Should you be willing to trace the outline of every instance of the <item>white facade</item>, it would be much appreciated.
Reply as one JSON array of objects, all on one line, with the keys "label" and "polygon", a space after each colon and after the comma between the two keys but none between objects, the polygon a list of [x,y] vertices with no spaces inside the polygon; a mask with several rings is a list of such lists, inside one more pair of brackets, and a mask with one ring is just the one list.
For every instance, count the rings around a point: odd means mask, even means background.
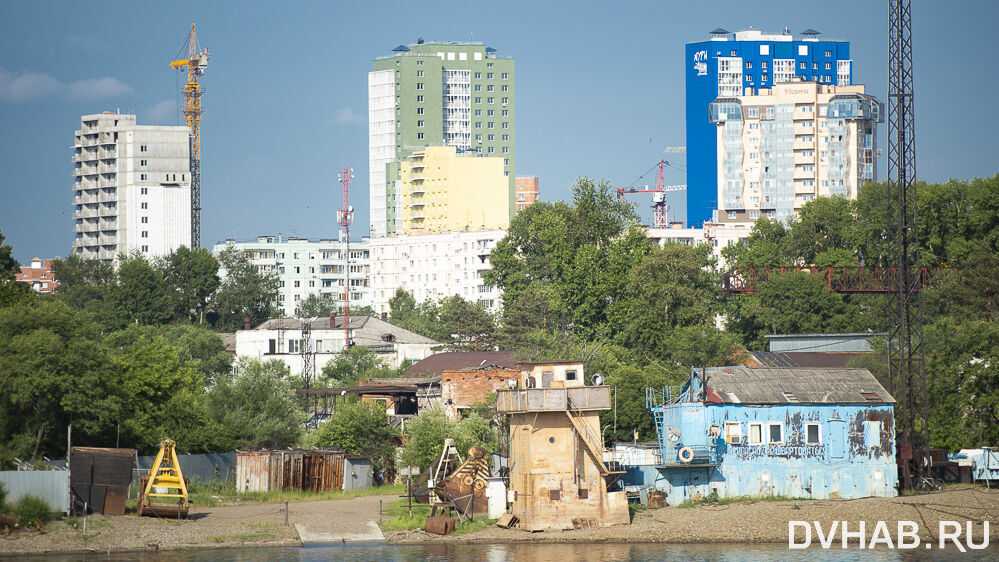
[{"label": "white facade", "polygon": [[372,306],[370,282],[369,244],[367,239],[349,244],[350,257],[345,260],[345,247],[340,240],[325,240],[315,241],[294,237],[284,240],[279,236],[259,236],[256,241],[246,242],[228,241],[214,245],[213,252],[216,256],[230,244],[243,251],[260,272],[276,272],[279,280],[279,291],[276,305],[285,315],[293,316],[299,303],[311,294],[342,303],[344,288],[350,283],[350,308]]},{"label": "white facade", "polygon": [[[323,367],[344,350],[346,340],[343,328],[343,316],[337,316],[332,318],[317,318],[308,320],[310,329],[307,347],[303,333],[303,320],[295,318],[280,318],[268,320],[255,329],[241,330],[236,333],[236,356],[262,360],[277,359],[283,361],[295,375],[301,375],[304,361],[303,350],[312,356],[316,374],[321,373]],[[386,366],[399,368],[405,360],[419,361],[433,354],[432,348],[442,344],[399,327],[382,320],[365,316],[350,316],[350,336],[352,345],[365,347],[379,354]]]},{"label": "white facade", "polygon": [[788,222],[804,204],[818,197],[838,196],[855,199],[862,184],[876,180],[876,125],[883,120],[881,104],[877,99],[864,93],[864,85],[838,86],[798,81],[755,90],[747,88],[746,95],[730,95],[716,99],[709,107],[710,120],[717,125],[717,209],[714,223],[751,225],[762,217]]},{"label": "white facade", "polygon": [[726,264],[721,252],[726,246],[731,246],[748,237],[752,232],[752,225],[730,225],[705,222],[701,228],[676,228],[650,229],[646,230],[646,236],[662,246],[668,243],[675,243],[693,246],[707,243],[712,245],[712,254],[716,259],[718,268],[723,270]]},{"label": "white facade", "polygon": [[506,234],[504,230],[460,231],[440,234],[400,235],[369,240],[371,252],[371,285],[373,305],[376,312],[389,312],[388,302],[399,287],[412,293],[416,301],[435,300],[454,295],[484,306],[491,312],[497,312],[501,305],[501,292],[497,287],[487,284],[483,279],[484,272],[490,269],[489,253]]},{"label": "white facade", "polygon": [[395,159],[396,134],[395,97],[395,70],[382,70],[368,73],[369,148],[369,191],[370,233],[371,237],[381,237],[387,234],[386,195],[386,165]]},{"label": "white facade", "polygon": [[181,246],[191,246],[191,185],[189,151],[189,129],[185,126],[138,126],[135,114],[106,113],[82,116],[80,129],[75,132],[73,157],[74,231],[73,253],[85,259],[96,259],[116,263],[120,255],[138,251],[149,258],[164,255]]}]

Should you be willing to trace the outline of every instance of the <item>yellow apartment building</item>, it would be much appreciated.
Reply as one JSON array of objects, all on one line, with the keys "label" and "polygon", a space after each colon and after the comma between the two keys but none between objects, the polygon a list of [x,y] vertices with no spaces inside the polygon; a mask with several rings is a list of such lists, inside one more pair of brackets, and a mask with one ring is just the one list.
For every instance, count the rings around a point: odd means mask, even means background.
[{"label": "yellow apartment building", "polygon": [[459,154],[453,146],[428,146],[415,152],[400,164],[400,231],[405,234],[424,234],[456,231],[508,229],[510,217],[510,200],[509,179],[504,172],[504,159],[500,157],[487,157],[470,154]]}]

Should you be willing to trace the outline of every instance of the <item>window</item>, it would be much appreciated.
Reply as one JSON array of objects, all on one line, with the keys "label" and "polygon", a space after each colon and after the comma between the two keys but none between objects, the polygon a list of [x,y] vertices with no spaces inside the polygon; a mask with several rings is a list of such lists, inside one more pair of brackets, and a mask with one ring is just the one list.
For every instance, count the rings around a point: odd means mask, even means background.
[{"label": "window", "polygon": [[576,380],[576,376],[577,374],[575,370],[567,370],[566,373],[566,379],[564,380],[570,381],[574,381]]},{"label": "window", "polygon": [[474,115],[477,116],[481,116],[482,112],[482,110],[481,109],[477,109],[474,111]]},{"label": "window", "polygon": [[507,154],[509,153],[509,147],[504,146],[503,148],[502,146],[502,153]]},{"label": "window", "polygon": [[502,116],[505,117],[509,116],[509,110],[504,109],[501,113]]},{"label": "window", "polygon": [[423,140],[424,138],[424,133],[420,132],[418,133],[417,134],[417,139],[419,140]]},{"label": "window", "polygon": [[494,122],[488,122],[487,124],[487,128],[489,129],[493,129],[494,127]]},{"label": "window", "polygon": [[819,68],[819,64],[817,62],[813,62],[812,64],[812,68],[813,70],[817,70]]},{"label": "window", "polygon": [[145,245],[141,246],[141,251],[144,252],[148,252],[149,250],[149,249],[148,245]]},{"label": "window", "polygon": [[820,433],[820,423],[805,423],[806,429],[806,445],[817,445],[821,444]]},{"label": "window", "polygon": [[475,78],[477,79],[481,79],[481,72],[476,72],[474,75]]},{"label": "window", "polygon": [[148,238],[148,231],[141,231],[141,237],[144,238]]},{"label": "window", "polygon": [[509,98],[505,97],[503,97],[501,101],[501,102],[503,105],[507,105],[509,102]]},{"label": "window", "polygon": [[418,120],[417,122],[417,126],[420,127],[424,127],[424,121],[422,120]]},{"label": "window", "polygon": [[831,50],[826,50],[824,54],[825,57],[831,57],[832,55],[832,54]]},{"label": "window", "polygon": [[802,69],[806,69],[807,67],[807,63],[805,62],[800,62],[799,64],[799,68]]},{"label": "window", "polygon": [[776,218],[776,213],[774,210],[770,210],[768,211],[767,212],[767,218],[772,219]]},{"label": "window", "polygon": [[148,188],[146,187],[142,187],[140,191],[140,194],[143,195],[147,195],[148,193]]},{"label": "window", "polygon": [[487,79],[492,79],[494,78],[494,74],[492,72],[488,72],[490,73],[487,73]]},{"label": "window", "polygon": [[760,212],[757,210],[753,210],[749,212],[749,218],[753,220],[757,220],[760,216]]},{"label": "window", "polygon": [[417,101],[418,103],[422,103],[424,100],[424,96],[422,95],[418,95],[417,97]]},{"label": "window", "polygon": [[487,137],[487,140],[490,141],[494,141],[494,136],[493,134],[489,134]]},{"label": "window", "polygon": [[755,118],[759,117],[759,108],[755,107],[751,107],[747,109],[747,116],[751,118]]},{"label": "window", "polygon": [[481,85],[477,84],[474,87],[474,91],[476,92],[480,92],[481,90]]},{"label": "window", "polygon": [[827,70],[831,70],[831,63],[827,62],[825,63],[824,64],[824,69]]},{"label": "window", "polygon": [[487,99],[487,103],[489,104],[493,104],[494,102],[494,98],[492,97],[488,97]]},{"label": "window", "polygon": [[423,70],[418,70],[416,75],[418,76],[416,77],[423,77],[424,75]]},{"label": "window", "polygon": [[730,56],[734,57],[737,56],[737,51],[735,50],[731,50],[730,52]]},{"label": "window", "polygon": [[737,216],[737,212],[735,211],[728,211],[727,215],[729,220],[735,220]]},{"label": "window", "polygon": [[295,280],[293,283],[293,285],[295,288],[299,288],[300,286],[300,282],[299,280]]},{"label": "window", "polygon": [[424,113],[424,108],[420,107],[418,108],[417,109],[417,114],[419,115],[423,115]]},{"label": "window", "polygon": [[509,76],[508,73],[505,72],[501,74],[501,78],[504,80],[508,79]]},{"label": "window", "polygon": [[509,127],[509,122],[503,122],[502,124],[502,128],[504,129],[508,129]]},{"label": "window", "polygon": [[292,339],[288,341],[288,353],[300,353],[302,348],[302,340],[298,339]]},{"label": "window", "polygon": [[487,85],[487,91],[489,92],[493,92],[494,90],[494,86],[490,84],[491,85]]},{"label": "window", "polygon": [[749,445],[760,445],[763,441],[762,435],[763,435],[762,431],[763,423],[749,423],[748,428],[749,428],[748,437]]},{"label": "window", "polygon": [[487,149],[487,153],[491,153],[490,154],[495,152],[495,148],[493,147],[488,147]]},{"label": "window", "polygon": [[482,135],[480,134],[476,134],[475,136],[475,140],[481,142],[482,140]]},{"label": "window", "polygon": [[779,444],[783,443],[783,425],[779,422],[768,422],[768,444]]},{"label": "window", "polygon": [[725,422],[725,442],[728,444],[741,444],[741,422]]},{"label": "window", "polygon": [[509,90],[509,86],[507,85],[502,85],[501,87],[501,91],[504,92],[508,92]]},{"label": "window", "polygon": [[501,138],[502,138],[503,141],[509,141],[509,135],[507,134],[503,134]]},{"label": "window", "polygon": [[767,73],[763,73],[761,77],[761,81],[765,83],[768,79],[768,75]]},{"label": "window", "polygon": [[482,102],[482,98],[480,97],[476,97],[475,99],[475,103],[477,104],[481,104]]},{"label": "window", "polygon": [[760,66],[761,64],[761,69],[767,69],[768,67],[768,62],[766,61],[761,61]]},{"label": "window", "polygon": [[141,223],[146,224],[148,223],[148,218],[147,216],[143,216],[140,221]]},{"label": "window", "polygon": [[140,145],[140,152],[146,152],[147,150],[147,145]]},{"label": "window", "polygon": [[482,122],[475,122],[475,128],[477,129],[481,129],[482,127]]},{"label": "window", "polygon": [[487,110],[487,116],[494,116],[494,110],[490,109],[491,110]]},{"label": "window", "polygon": [[147,160],[143,159],[144,160],[140,160],[140,166],[147,166]]},{"label": "window", "polygon": [[422,90],[424,89],[424,85],[422,82],[418,82],[417,85],[417,90]]},{"label": "window", "polygon": [[751,61],[746,61],[745,64],[745,68],[748,69],[752,69],[753,67],[753,65]]},{"label": "window", "polygon": [[423,65],[423,61],[421,60],[416,62],[417,66],[421,66]]}]

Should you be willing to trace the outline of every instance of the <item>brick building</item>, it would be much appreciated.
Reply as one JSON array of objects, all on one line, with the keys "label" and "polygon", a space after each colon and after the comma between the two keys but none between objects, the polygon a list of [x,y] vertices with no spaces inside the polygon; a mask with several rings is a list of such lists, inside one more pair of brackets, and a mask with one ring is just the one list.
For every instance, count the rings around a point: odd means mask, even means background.
[{"label": "brick building", "polygon": [[451,419],[456,419],[460,417],[462,411],[485,399],[488,394],[507,387],[508,381],[520,379],[521,371],[517,369],[506,368],[493,365],[486,366],[455,370],[446,370],[442,372],[440,384],[442,405],[447,416]]},{"label": "brick building", "polygon": [[33,258],[30,266],[21,268],[21,273],[16,276],[17,281],[24,282],[30,284],[35,291],[41,294],[49,294],[53,293],[58,285],[58,282],[52,274],[52,259],[43,260],[39,258]]}]

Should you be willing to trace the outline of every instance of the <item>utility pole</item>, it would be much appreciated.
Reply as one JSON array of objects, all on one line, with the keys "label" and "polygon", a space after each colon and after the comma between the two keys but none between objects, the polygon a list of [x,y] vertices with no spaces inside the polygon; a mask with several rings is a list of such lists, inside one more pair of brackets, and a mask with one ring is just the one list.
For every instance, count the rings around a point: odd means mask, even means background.
[{"label": "utility pole", "polygon": [[929,442],[928,412],[922,318],[915,159],[912,45],[910,0],[889,0],[889,28],[888,145],[888,180],[894,202],[888,233],[892,251],[889,257],[897,272],[897,281],[890,295],[890,306],[892,317],[888,340],[890,389],[897,402],[895,410],[899,453],[911,454],[911,459],[903,463],[901,477],[904,488],[911,489],[928,468],[925,464]]},{"label": "utility pole", "polygon": [[344,320],[345,352],[350,346],[349,313],[350,283],[350,261],[349,238],[349,228],[353,218],[353,208],[349,206],[348,193],[350,181],[354,178],[353,169],[345,166],[339,176],[339,180],[343,187],[343,199],[342,206],[338,213],[338,222],[343,229],[343,245],[345,269],[345,278],[343,313]]}]

